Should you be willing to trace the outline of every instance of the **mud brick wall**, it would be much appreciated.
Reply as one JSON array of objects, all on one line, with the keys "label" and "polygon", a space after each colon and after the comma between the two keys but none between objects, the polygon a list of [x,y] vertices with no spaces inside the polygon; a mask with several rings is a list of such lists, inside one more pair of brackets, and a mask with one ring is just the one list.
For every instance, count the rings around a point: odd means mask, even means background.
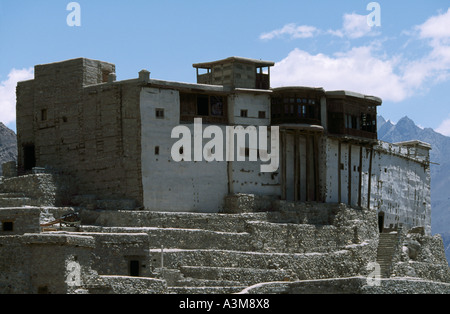
[{"label": "mud brick wall", "polygon": [[80,58],[57,63],[35,66],[35,80],[19,83],[17,90],[17,123],[19,154],[18,169],[27,170],[26,146],[33,146],[35,153],[35,166],[44,168],[54,173],[66,174],[72,177],[81,194],[95,194],[99,197],[135,199],[139,206],[142,196],[142,184],[140,180],[140,123],[139,100],[140,86],[133,80],[120,82],[108,81],[109,75],[115,72],[115,65],[104,62]]}]

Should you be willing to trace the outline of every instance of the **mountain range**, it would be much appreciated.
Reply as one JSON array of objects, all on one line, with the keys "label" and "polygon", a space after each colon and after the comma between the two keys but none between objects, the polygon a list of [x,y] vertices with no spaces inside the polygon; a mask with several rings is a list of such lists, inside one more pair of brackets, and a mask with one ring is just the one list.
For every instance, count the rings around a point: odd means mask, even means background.
[{"label": "mountain range", "polygon": [[378,130],[378,138],[383,141],[393,143],[411,140],[419,140],[431,144],[430,159],[431,181],[432,231],[433,234],[441,234],[443,238],[446,251],[447,260],[450,261],[450,157],[450,138],[434,131],[432,128],[422,128],[418,126],[409,117],[404,117],[395,124],[388,120],[386,120],[381,116],[377,116]]},{"label": "mountain range", "polygon": [[2,123],[0,121],[0,177],[2,174],[2,169],[1,164],[6,162],[13,161],[17,159],[17,145],[16,134]]}]

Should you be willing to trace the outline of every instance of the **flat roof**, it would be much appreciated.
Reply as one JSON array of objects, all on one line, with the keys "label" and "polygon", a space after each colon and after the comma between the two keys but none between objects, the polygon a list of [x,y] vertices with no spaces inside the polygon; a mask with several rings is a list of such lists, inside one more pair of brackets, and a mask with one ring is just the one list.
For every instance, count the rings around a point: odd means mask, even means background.
[{"label": "flat roof", "polygon": [[372,101],[377,103],[382,104],[382,99],[378,97],[374,96],[365,95],[360,93],[344,90],[339,90],[335,91],[327,91],[326,94],[327,96],[342,97],[353,97],[366,100]]},{"label": "flat roof", "polygon": [[405,141],[401,142],[393,143],[394,145],[403,146],[416,147],[416,146],[427,149],[431,149],[432,148],[431,144],[418,140],[411,140],[409,141]]},{"label": "flat roof", "polygon": [[281,92],[300,91],[309,91],[321,93],[325,93],[325,90],[321,87],[316,87],[298,86],[282,86],[280,87],[273,88],[271,89],[275,92]]},{"label": "flat roof", "polygon": [[231,63],[235,62],[244,63],[254,64],[258,67],[268,67],[273,66],[276,64],[274,62],[255,59],[234,56],[224,59],[210,62],[198,63],[193,64],[194,69],[195,68],[211,68],[215,65],[227,63]]}]

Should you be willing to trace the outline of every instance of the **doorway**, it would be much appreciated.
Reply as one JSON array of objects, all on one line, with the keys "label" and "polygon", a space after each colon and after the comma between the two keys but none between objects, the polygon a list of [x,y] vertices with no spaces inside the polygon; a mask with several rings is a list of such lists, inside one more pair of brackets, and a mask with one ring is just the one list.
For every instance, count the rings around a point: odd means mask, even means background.
[{"label": "doorway", "polygon": [[139,277],[140,275],[140,262],[137,260],[131,260],[129,263],[129,272],[130,276],[135,277]]},{"label": "doorway", "polygon": [[384,212],[380,212],[378,215],[378,224],[379,232],[382,233],[383,233],[384,227]]},{"label": "doorway", "polygon": [[33,144],[28,144],[23,146],[23,158],[24,164],[23,164],[25,172],[26,171],[31,171],[36,165],[35,149],[35,145]]}]

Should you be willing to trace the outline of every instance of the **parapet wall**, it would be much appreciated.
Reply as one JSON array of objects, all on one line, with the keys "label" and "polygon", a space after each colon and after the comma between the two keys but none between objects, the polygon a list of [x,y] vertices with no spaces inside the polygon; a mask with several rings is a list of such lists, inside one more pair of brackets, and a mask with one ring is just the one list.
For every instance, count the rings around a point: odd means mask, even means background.
[{"label": "parapet wall", "polygon": [[48,174],[34,174],[4,179],[0,184],[0,190],[7,193],[16,193],[23,194],[23,196],[31,199],[28,201],[28,205],[37,206],[63,206],[69,204],[72,195],[75,193],[76,189],[74,185],[69,178],[60,175]]},{"label": "parapet wall", "polygon": [[396,256],[394,256],[392,274],[393,277],[413,277],[440,282],[450,283],[450,269],[446,257],[442,237],[439,235],[426,235],[422,232],[412,229],[407,232],[402,229],[400,236],[400,247]]}]

